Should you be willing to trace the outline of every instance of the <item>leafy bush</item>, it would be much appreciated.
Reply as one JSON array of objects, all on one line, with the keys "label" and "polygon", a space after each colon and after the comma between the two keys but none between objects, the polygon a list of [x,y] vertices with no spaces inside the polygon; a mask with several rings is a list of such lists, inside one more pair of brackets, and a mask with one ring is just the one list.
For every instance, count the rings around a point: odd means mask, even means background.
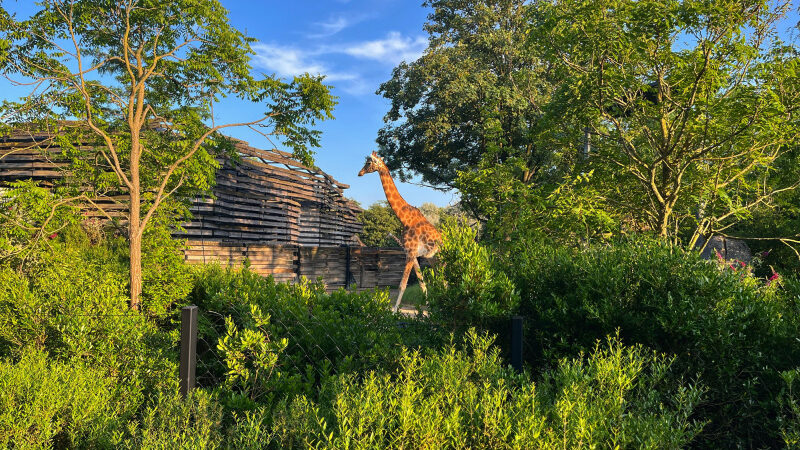
[{"label": "leafy bush", "polygon": [[137,449],[141,448],[170,450],[175,449],[205,449],[222,448],[222,408],[208,392],[197,389],[184,401],[176,392],[160,393],[154,397],[141,415],[140,423],[131,424],[130,431],[131,437],[123,444],[127,448]]},{"label": "leafy bush", "polygon": [[[198,378],[206,386],[217,386],[228,375],[228,385],[238,377],[227,404],[238,409],[254,409],[253,398],[259,397],[262,403],[269,403],[278,398],[273,394],[288,395],[300,393],[311,394],[314,386],[330,374],[363,371],[393,364],[399,355],[401,344],[416,345],[438,341],[437,330],[411,326],[403,328],[398,326],[400,317],[392,314],[389,308],[388,291],[347,292],[342,290],[327,294],[322,283],[304,281],[294,284],[281,284],[245,269],[239,270],[222,269],[218,266],[208,266],[199,273],[195,289],[190,298],[200,309]],[[258,386],[234,374],[254,371],[258,366],[271,373],[271,384]],[[277,361],[270,360],[267,354],[277,354]],[[287,343],[275,346],[265,342],[280,343],[285,339]]]},{"label": "leafy bush", "polygon": [[318,405],[302,396],[276,411],[270,427],[258,414],[248,414],[238,429],[256,432],[250,436],[278,448],[301,447],[352,448],[574,448],[583,447],[650,448],[678,448],[687,444],[701,427],[691,419],[692,410],[702,392],[692,385],[679,385],[664,390],[663,380],[669,371],[670,359],[639,347],[624,348],[618,338],[611,338],[603,345],[599,344],[588,359],[564,360],[555,372],[545,373],[542,382],[534,386],[527,375],[517,375],[503,364],[490,338],[471,331],[465,338],[466,350],[458,350],[454,344],[425,356],[418,351],[404,350],[400,368],[394,374],[371,372],[363,380],[351,374],[329,379],[324,388],[324,398]]},{"label": "leafy bush", "polygon": [[497,268],[497,264],[489,249],[476,241],[476,230],[452,221],[441,226],[442,241],[439,253],[439,266],[435,271],[428,270],[426,278],[428,282],[430,311],[433,318],[441,322],[455,325],[464,324],[468,326],[482,324],[500,319],[506,320],[518,306],[520,299],[513,283],[505,273]]},{"label": "leafy bush", "polygon": [[[51,241],[45,263],[38,265],[35,274],[15,270],[7,265],[0,266],[0,355],[19,358],[31,348],[49,353],[51,361],[82,361],[114,380],[134,409],[143,402],[150,391],[174,388],[177,362],[175,347],[178,331],[167,321],[156,322],[145,313],[131,312],[128,307],[128,277],[125,258],[112,237],[93,243],[80,227],[68,227],[60,232],[58,238]],[[166,305],[175,301],[164,296],[159,301]],[[173,286],[183,283],[191,285],[189,280],[176,280]],[[163,312],[156,317],[165,317]]]},{"label": "leafy bush", "polygon": [[228,370],[226,374],[226,387],[254,401],[268,393],[280,382],[276,379],[283,377],[283,373],[275,370],[281,353],[285,350],[288,344],[288,339],[284,338],[277,340],[272,340],[269,331],[270,315],[262,312],[258,305],[253,304],[248,317],[252,323],[241,331],[234,323],[229,315],[226,319],[226,335],[219,340],[217,347],[225,361]]},{"label": "leafy bush", "polygon": [[[710,421],[700,441],[712,447],[777,445],[780,440],[777,422],[780,410],[776,396],[783,384],[780,373],[800,365],[800,349],[796,344],[796,336],[800,335],[800,299],[797,281],[787,278],[782,281],[783,287],[766,286],[744,271],[720,270],[716,263],[703,260],[697,255],[660,242],[638,239],[591,247],[581,251],[538,241],[522,240],[508,243],[492,270],[507,273],[521,296],[519,307],[513,312],[525,316],[525,346],[529,363],[536,367],[553,366],[559,359],[590,350],[596,340],[619,329],[623,340],[676,356],[675,376],[696,377],[708,388],[707,400],[696,409],[697,418]],[[431,304],[448,305],[460,298],[447,291],[431,290]],[[461,310],[453,309],[452,315],[459,315]]]},{"label": "leafy bush", "polygon": [[800,378],[800,369],[794,369],[780,373],[785,382],[785,386],[778,398],[779,405],[781,406],[781,414],[779,418],[781,435],[785,446],[792,449],[800,447],[800,394],[797,390],[797,383]]},{"label": "leafy bush", "polygon": [[123,434],[125,421],[133,412],[126,403],[120,400],[115,381],[106,376],[105,372],[77,359],[64,362],[49,360],[46,353],[39,351],[26,351],[18,362],[7,360],[0,362],[0,445],[4,448],[50,448],[54,445],[63,449],[77,446],[94,447],[110,447],[119,444]]},{"label": "leafy bush", "polygon": [[80,217],[77,208],[66,203],[44,188],[31,181],[11,182],[10,189],[0,192],[0,262],[16,269],[28,271],[34,271],[46,263],[48,250],[52,248],[50,241],[56,237],[65,228],[71,224],[77,223]]},{"label": "leafy bush", "polygon": [[7,269],[0,269],[0,333],[7,355],[18,355],[30,346],[49,352],[53,358],[64,360],[79,358],[119,380],[131,396],[139,396],[143,389],[164,388],[174,385],[173,374],[177,363],[173,348],[177,335],[174,331],[162,330],[146,316],[128,310],[127,278],[117,265],[98,250],[91,254],[63,247],[62,252],[51,256],[51,263],[35,277],[29,278]]}]

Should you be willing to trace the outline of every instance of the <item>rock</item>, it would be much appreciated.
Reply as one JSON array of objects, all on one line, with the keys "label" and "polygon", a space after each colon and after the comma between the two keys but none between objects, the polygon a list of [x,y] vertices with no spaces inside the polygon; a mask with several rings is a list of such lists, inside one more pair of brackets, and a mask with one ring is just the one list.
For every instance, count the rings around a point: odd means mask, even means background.
[{"label": "rock", "polygon": [[[716,251],[726,260],[737,260],[749,263],[752,258],[752,253],[748,245],[743,240],[721,237],[723,236],[713,236],[710,240],[701,254],[702,258],[709,259],[716,258]],[[698,247],[702,247],[704,241],[698,241]]]}]

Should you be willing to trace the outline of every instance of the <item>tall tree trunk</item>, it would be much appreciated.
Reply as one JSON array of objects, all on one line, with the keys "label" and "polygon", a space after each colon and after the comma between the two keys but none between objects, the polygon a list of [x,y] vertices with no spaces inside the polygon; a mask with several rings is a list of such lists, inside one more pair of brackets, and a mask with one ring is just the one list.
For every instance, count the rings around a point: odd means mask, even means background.
[{"label": "tall tree trunk", "polygon": [[130,274],[130,306],[134,311],[139,309],[140,296],[142,289],[141,244],[142,237],[141,208],[141,190],[139,168],[140,146],[138,128],[132,127],[132,131],[131,136],[132,140],[130,170],[130,178],[131,182],[130,197],[129,238]]},{"label": "tall tree trunk", "polygon": [[142,264],[141,257],[142,233],[140,227],[140,201],[137,188],[137,192],[131,192],[130,199],[131,199],[129,225],[129,249],[130,271],[130,306],[134,311],[139,309],[140,296],[142,289]]}]

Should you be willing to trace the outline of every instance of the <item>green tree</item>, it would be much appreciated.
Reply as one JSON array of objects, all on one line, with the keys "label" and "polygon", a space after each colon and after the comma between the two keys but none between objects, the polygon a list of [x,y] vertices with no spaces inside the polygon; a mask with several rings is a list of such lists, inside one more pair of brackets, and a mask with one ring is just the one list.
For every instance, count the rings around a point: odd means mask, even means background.
[{"label": "green tree", "polygon": [[[0,15],[0,55],[4,75],[32,88],[29,95],[16,102],[5,102],[2,113],[5,122],[16,127],[41,127],[65,137],[64,146],[82,134],[74,151],[83,154],[76,169],[94,169],[94,180],[110,191],[117,189],[126,195],[126,216],[130,253],[130,305],[137,310],[141,291],[141,249],[143,232],[158,208],[181,191],[204,190],[213,182],[214,152],[231,148],[218,131],[231,126],[259,126],[264,134],[278,136],[303,162],[310,162],[310,147],[319,146],[318,132],[312,129],[316,121],[330,118],[335,101],[320,78],[307,75],[285,81],[268,76],[256,79],[251,73],[252,39],[232,27],[225,9],[216,0],[126,0],[115,2],[100,0],[47,0],[39,3],[40,10],[27,20],[19,20],[3,11]],[[264,114],[244,123],[216,124],[212,106],[224,96],[264,105]]]},{"label": "green tree", "polygon": [[399,245],[395,239],[389,236],[391,234],[397,238],[401,238],[403,230],[402,224],[396,216],[390,206],[385,202],[378,202],[373,204],[367,209],[362,212],[360,218],[363,225],[363,229],[360,235],[361,240],[366,246],[385,247],[398,247]]},{"label": "green tree", "polygon": [[539,135],[542,106],[549,98],[551,89],[544,64],[536,55],[535,48],[525,37],[529,27],[525,0],[429,0],[423,4],[433,9],[424,28],[429,35],[429,47],[417,61],[397,65],[391,79],[381,85],[378,93],[391,101],[391,107],[383,120],[387,123],[378,134],[379,152],[389,167],[404,180],[414,173],[421,174],[424,181],[439,187],[455,188],[460,171],[465,173],[481,164],[492,165],[502,164],[510,160],[521,161],[514,176],[527,184],[550,175],[549,171],[555,163],[553,151]]},{"label": "green tree", "polygon": [[571,120],[573,128],[589,127],[592,150],[590,160],[603,194],[641,228],[650,230],[662,237],[684,236],[692,247],[700,236],[720,232],[772,200],[776,194],[797,188],[800,179],[787,179],[778,170],[797,136],[797,109],[800,102],[797,49],[778,40],[775,26],[790,8],[787,2],[775,4],[760,0],[738,1],[585,0],[539,2],[531,15],[531,41],[541,45],[559,80],[559,89],[548,109]]}]

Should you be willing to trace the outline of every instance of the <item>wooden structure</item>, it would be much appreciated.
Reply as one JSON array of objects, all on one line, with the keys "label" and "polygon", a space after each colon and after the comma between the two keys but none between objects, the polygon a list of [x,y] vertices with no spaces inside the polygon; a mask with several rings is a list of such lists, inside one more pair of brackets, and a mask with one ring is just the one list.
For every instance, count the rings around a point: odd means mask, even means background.
[{"label": "wooden structure", "polygon": [[[247,259],[252,270],[264,275],[273,275],[277,280],[294,281],[303,275],[311,280],[321,276],[331,288],[355,283],[360,287],[390,286],[398,283],[403,271],[403,252],[399,249],[381,249],[360,247],[357,238],[362,226],[358,218],[360,208],[344,197],[343,190],[349,187],[316,168],[307,167],[285,152],[253,148],[243,141],[234,141],[238,159],[221,158],[212,195],[194,199],[190,209],[194,218],[183,226],[185,231],[175,236],[186,239],[185,259],[191,263],[210,263],[216,261],[226,266],[241,266]],[[61,150],[50,133],[28,134],[17,132],[0,139],[0,186],[19,180],[33,179],[46,187],[55,187],[69,177]],[[127,197],[122,195],[98,198],[96,202],[112,216],[123,218]],[[104,217],[100,212],[86,207],[85,214],[90,217]]]},{"label": "wooden structure", "polygon": [[220,160],[221,166],[217,173],[212,197],[195,199],[191,209],[193,220],[185,225],[186,238],[201,242],[210,241],[255,244],[294,244],[302,246],[325,246],[355,244],[355,234],[362,230],[358,219],[359,207],[344,197],[343,190],[349,187],[317,169],[310,168],[293,159],[289,154],[275,150],[268,151],[256,149],[239,140],[235,148],[240,157],[239,161]]},{"label": "wooden structure", "polygon": [[246,261],[252,271],[264,275],[270,275],[279,281],[297,281],[301,276],[313,280],[321,277],[329,288],[334,289],[355,284],[359,288],[370,288],[397,285],[402,275],[404,266],[404,251],[399,248],[381,248],[344,246],[336,247],[321,247],[290,245],[268,245],[222,242],[212,244],[189,241],[186,252],[186,259],[191,263],[202,263],[217,262],[228,267],[242,267]]}]

